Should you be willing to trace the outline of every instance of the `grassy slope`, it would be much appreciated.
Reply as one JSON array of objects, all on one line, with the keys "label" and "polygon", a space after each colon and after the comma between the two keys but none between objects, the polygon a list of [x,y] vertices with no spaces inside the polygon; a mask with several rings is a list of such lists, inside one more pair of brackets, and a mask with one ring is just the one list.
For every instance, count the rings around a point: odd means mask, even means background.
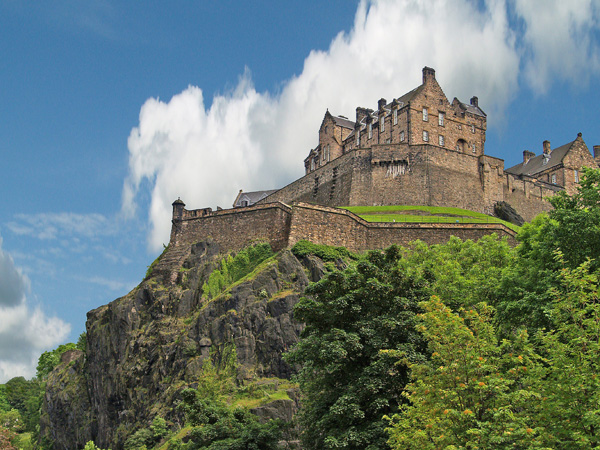
[{"label": "grassy slope", "polygon": [[[365,206],[343,207],[343,208],[356,214],[365,220],[371,222],[405,222],[428,223],[503,223],[514,231],[518,231],[519,227],[513,224],[485,214],[458,208],[423,206],[399,205],[390,205],[386,206]],[[415,214],[411,214],[411,212],[420,212],[425,214],[421,215]]]}]

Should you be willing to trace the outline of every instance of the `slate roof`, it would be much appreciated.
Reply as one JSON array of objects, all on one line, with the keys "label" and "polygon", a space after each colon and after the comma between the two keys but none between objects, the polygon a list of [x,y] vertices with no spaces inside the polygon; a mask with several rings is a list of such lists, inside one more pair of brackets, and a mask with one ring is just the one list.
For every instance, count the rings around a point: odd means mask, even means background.
[{"label": "slate roof", "polygon": [[337,116],[337,117],[332,115],[333,118],[336,124],[337,125],[346,128],[350,129],[354,129],[355,123],[355,122],[343,117]]},{"label": "slate roof", "polygon": [[265,198],[273,193],[277,191],[277,189],[273,190],[265,190],[249,192],[242,192],[241,190],[235,200],[233,207],[241,207],[243,201],[248,201],[248,206],[250,206]]},{"label": "slate roof", "polygon": [[521,175],[534,176],[542,172],[560,165],[575,141],[566,144],[551,151],[549,158],[545,160],[544,154],[533,157],[526,163],[521,163],[505,170],[505,171],[514,175]]},{"label": "slate roof", "polygon": [[476,115],[483,117],[486,117],[486,114],[477,106],[472,106],[474,105],[464,103],[459,100],[461,108],[465,109],[467,112]]}]

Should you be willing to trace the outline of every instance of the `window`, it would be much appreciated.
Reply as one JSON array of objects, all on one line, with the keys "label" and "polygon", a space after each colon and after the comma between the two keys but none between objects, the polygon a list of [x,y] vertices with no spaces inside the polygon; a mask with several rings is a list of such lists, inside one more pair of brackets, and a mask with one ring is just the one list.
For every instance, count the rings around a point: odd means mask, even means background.
[{"label": "window", "polygon": [[579,183],[579,174],[577,169],[575,170],[574,171],[574,177],[575,183]]},{"label": "window", "polygon": [[311,158],[311,166],[310,164],[311,169],[310,169],[311,171],[315,170],[315,159],[313,158]]},{"label": "window", "polygon": [[439,146],[442,146],[443,147],[445,143],[445,140],[443,135],[439,135]]},{"label": "window", "polygon": [[329,159],[329,155],[330,145],[328,144],[325,148],[324,146],[323,157],[323,161],[328,161]]},{"label": "window", "polygon": [[405,133],[406,132],[402,131],[400,133],[400,140],[402,143],[405,139]]},{"label": "window", "polygon": [[445,118],[445,113],[443,112],[439,112],[438,118],[438,122],[439,126],[444,126]]},{"label": "window", "polygon": [[475,132],[475,125],[471,125],[471,130],[474,135]]},{"label": "window", "polygon": [[423,108],[422,115],[423,121],[428,121],[428,112],[427,108]]},{"label": "window", "polygon": [[357,129],[356,136],[356,147],[359,147],[360,145],[360,131],[361,130]]},{"label": "window", "polygon": [[393,111],[393,124],[396,125],[397,125],[398,121],[398,111],[399,110],[395,109]]},{"label": "window", "polygon": [[556,184],[556,174],[552,174],[551,177],[551,182],[552,184]]},{"label": "window", "polygon": [[423,141],[428,143],[429,139],[428,131],[425,131],[424,129],[423,134]]},{"label": "window", "polygon": [[382,115],[380,118],[380,132],[384,132],[385,130],[385,116]]},{"label": "window", "polygon": [[474,144],[472,144],[472,152],[475,153],[476,153],[476,145]]},{"label": "window", "polygon": [[368,126],[368,139],[371,139],[372,137],[372,123],[369,123]]}]

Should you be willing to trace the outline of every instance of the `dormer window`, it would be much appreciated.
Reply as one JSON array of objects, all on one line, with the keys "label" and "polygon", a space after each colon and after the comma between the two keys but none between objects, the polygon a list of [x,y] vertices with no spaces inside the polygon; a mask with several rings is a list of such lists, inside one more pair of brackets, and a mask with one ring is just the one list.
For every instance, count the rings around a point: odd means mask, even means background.
[{"label": "dormer window", "polygon": [[423,122],[424,121],[428,121],[428,112],[427,108],[423,108],[422,115]]},{"label": "dormer window", "polygon": [[394,109],[393,112],[393,124],[396,125],[397,125],[398,121],[398,109]]}]

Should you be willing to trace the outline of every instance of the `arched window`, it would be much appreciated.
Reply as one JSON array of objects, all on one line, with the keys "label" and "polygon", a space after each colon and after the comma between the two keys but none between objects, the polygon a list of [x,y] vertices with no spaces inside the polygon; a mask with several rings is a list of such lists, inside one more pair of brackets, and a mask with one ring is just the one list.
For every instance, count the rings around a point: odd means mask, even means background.
[{"label": "arched window", "polygon": [[456,151],[463,152],[465,152],[467,148],[467,144],[465,140],[461,139],[459,139],[456,144]]}]

